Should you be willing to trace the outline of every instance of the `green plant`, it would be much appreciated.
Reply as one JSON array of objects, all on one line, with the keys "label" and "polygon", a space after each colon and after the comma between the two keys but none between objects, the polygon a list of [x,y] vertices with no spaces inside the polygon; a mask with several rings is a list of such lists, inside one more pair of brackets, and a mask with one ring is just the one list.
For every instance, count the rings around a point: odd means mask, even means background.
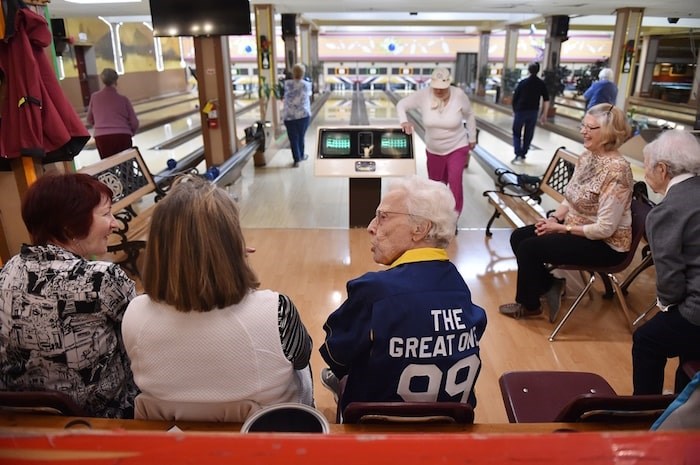
[{"label": "green plant", "polygon": [[576,90],[578,95],[582,95],[598,78],[599,72],[604,68],[608,66],[608,60],[599,60],[595,62],[595,63],[584,68],[576,80]]},{"label": "green plant", "polygon": [[502,96],[508,97],[512,95],[518,82],[521,78],[522,74],[520,69],[514,68],[504,68],[501,79]]},{"label": "green plant", "polygon": [[543,72],[543,79],[549,95],[552,100],[557,96],[562,95],[565,88],[565,79],[570,74],[570,70],[564,66],[560,66],[555,69],[548,69]]},{"label": "green plant", "polygon": [[489,64],[485,64],[481,67],[479,75],[478,80],[479,85],[483,88],[485,88],[487,81],[489,78],[491,74],[491,68]]}]

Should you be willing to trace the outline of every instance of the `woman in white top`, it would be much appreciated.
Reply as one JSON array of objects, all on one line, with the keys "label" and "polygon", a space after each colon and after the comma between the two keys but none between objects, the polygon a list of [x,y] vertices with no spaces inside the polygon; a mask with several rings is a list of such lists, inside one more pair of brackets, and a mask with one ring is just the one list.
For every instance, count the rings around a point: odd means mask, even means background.
[{"label": "woman in white top", "polygon": [[455,209],[460,215],[463,207],[462,177],[464,168],[468,163],[469,152],[476,146],[476,124],[469,98],[461,89],[450,85],[451,79],[449,70],[437,67],[432,74],[429,88],[419,90],[399,101],[397,105],[399,120],[404,131],[410,135],[413,131],[413,125],[408,121],[407,112],[412,109],[420,111],[423,125],[425,129],[424,141],[426,146],[428,177],[447,184],[455,197],[456,204]]},{"label": "woman in white top", "polygon": [[247,251],[235,202],[225,191],[199,178],[186,177],[181,179],[155,208],[147,245],[142,281],[145,293],[130,302],[123,319],[122,333],[136,383],[142,393],[136,400],[136,417],[177,420],[243,421],[249,413],[264,406],[285,402],[313,404],[309,364],[312,342],[292,301],[286,296],[270,290],[258,290],[259,283],[246,258]]}]

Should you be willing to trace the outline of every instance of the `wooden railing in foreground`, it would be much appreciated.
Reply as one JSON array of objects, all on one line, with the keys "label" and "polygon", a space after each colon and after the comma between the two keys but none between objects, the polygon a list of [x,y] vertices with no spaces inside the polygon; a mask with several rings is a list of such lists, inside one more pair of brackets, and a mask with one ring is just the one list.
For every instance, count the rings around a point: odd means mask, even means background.
[{"label": "wooden railing in foreground", "polygon": [[344,464],[383,465],[394,463],[405,465],[509,464],[528,465],[609,465],[651,463],[674,465],[695,463],[699,454],[700,432],[651,433],[647,432],[564,432],[551,434],[552,424],[544,428],[535,424],[489,425],[472,425],[452,434],[443,427],[407,434],[356,425],[351,428],[339,424],[345,434],[305,434],[246,434],[219,432],[174,432],[114,429],[85,431],[80,429],[65,430],[7,427],[6,416],[0,429],[0,460],[3,464],[56,463],[182,464],[186,463],[278,465],[311,465]]}]

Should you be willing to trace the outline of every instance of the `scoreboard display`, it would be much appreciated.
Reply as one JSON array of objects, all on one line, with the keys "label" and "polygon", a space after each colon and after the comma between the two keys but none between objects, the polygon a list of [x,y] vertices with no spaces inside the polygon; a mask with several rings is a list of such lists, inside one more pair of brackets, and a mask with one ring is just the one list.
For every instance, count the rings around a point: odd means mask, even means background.
[{"label": "scoreboard display", "polygon": [[413,150],[412,137],[404,133],[400,128],[380,129],[365,128],[359,129],[320,129],[318,158],[368,158],[372,159],[385,158],[413,158]]},{"label": "scoreboard display", "polygon": [[320,176],[345,176],[351,178],[358,178],[411,175],[416,173],[413,135],[408,135],[399,127],[387,127],[351,126],[347,127],[322,127],[318,129],[317,150],[315,165],[315,175]]}]

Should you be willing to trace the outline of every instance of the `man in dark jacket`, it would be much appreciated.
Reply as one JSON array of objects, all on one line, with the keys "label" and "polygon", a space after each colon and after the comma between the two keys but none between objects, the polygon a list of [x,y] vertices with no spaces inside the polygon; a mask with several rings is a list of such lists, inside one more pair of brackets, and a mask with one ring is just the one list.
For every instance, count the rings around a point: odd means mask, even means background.
[{"label": "man in dark jacket", "polygon": [[514,113],[512,130],[513,134],[513,144],[515,156],[511,163],[515,164],[524,163],[526,155],[530,147],[538,117],[540,97],[543,101],[541,117],[541,122],[545,123],[550,98],[545,84],[537,75],[540,69],[539,63],[533,63],[528,66],[530,76],[520,81],[517,85],[513,95],[512,105]]}]

